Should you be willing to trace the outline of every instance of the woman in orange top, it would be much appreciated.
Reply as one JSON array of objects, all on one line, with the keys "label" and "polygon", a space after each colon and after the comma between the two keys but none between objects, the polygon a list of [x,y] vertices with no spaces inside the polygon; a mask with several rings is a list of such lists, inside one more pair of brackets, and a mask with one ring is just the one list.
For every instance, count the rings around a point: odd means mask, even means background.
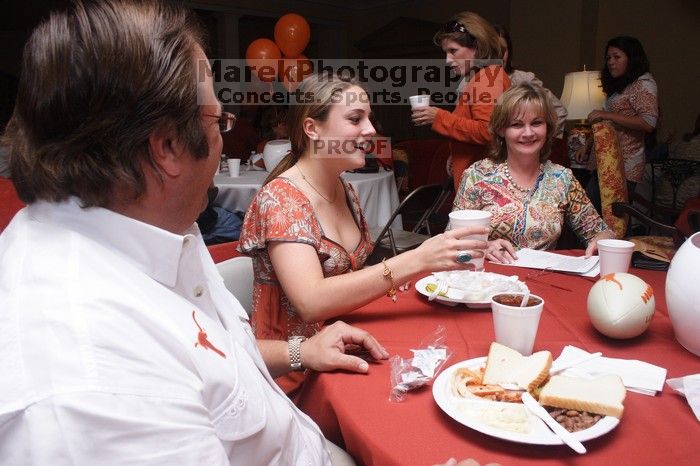
[{"label": "woman in orange top", "polygon": [[[471,234],[487,233],[487,228],[471,227],[454,230],[428,239],[418,248],[387,259],[384,263],[363,267],[373,247],[357,196],[351,186],[341,180],[341,172],[364,167],[365,153],[376,130],[369,120],[371,111],[366,92],[354,83],[327,75],[307,77],[299,86],[299,94],[306,97],[306,103],[291,104],[288,120],[292,150],[274,169],[254,199],[246,214],[238,250],[254,258],[254,286],[252,324],[256,337],[285,340],[312,336],[321,329],[324,321],[348,313],[386,294],[396,301],[396,286],[434,271],[467,269],[465,256],[483,257],[486,242],[459,239]],[[292,372],[276,380],[289,396],[294,398],[304,378],[302,372]],[[299,346],[303,364],[305,347],[303,341]]]},{"label": "woman in orange top", "polygon": [[446,53],[446,61],[453,71],[464,78],[458,89],[460,96],[452,113],[432,106],[412,109],[412,120],[417,126],[430,125],[435,132],[451,138],[450,151],[453,177],[456,192],[463,173],[473,162],[485,156],[492,137],[488,130],[489,121],[497,100],[510,85],[510,80],[501,65],[502,50],[499,35],[490,23],[474,12],[463,12],[458,14],[439,31],[434,35],[434,42]]}]

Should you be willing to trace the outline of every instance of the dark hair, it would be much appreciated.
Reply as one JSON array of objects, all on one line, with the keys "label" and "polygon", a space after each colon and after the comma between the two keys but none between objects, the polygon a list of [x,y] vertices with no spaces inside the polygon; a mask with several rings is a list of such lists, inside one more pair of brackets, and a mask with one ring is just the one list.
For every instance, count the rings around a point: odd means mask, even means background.
[{"label": "dark hair", "polygon": [[143,164],[155,166],[148,148],[148,136],[158,128],[172,129],[177,132],[187,150],[200,159],[208,154],[208,146],[199,116],[195,51],[202,44],[203,34],[199,24],[188,10],[162,1],[127,0],[104,0],[92,2],[77,0],[67,12],[54,13],[34,30],[24,49],[17,99],[13,115],[8,125],[5,139],[9,146],[12,177],[20,197],[26,204],[39,200],[61,201],[71,196],[79,197],[83,206],[107,206],[115,189],[119,187],[136,199],[146,191]]},{"label": "dark hair", "polygon": [[476,50],[474,59],[498,59],[502,57],[501,47],[498,34],[490,23],[476,13],[466,11],[457,14],[436,33],[433,38],[434,45],[441,47],[443,40],[450,40],[454,41],[462,46]]},{"label": "dark hair", "polygon": [[694,127],[692,131],[683,135],[683,140],[687,142],[691,140],[691,139],[700,134],[700,113],[696,118]]},{"label": "dark hair", "polygon": [[506,73],[510,75],[513,71],[512,61],[513,51],[513,47],[511,37],[507,28],[499,24],[492,25],[500,37],[504,39],[506,43],[507,50],[502,50],[503,55],[508,51],[508,56],[504,61],[503,68]]},{"label": "dark hair", "polygon": [[288,113],[286,108],[280,108],[277,106],[269,106],[264,109],[261,117],[260,130],[260,137],[267,140],[274,139],[274,128],[283,123],[286,123]]},{"label": "dark hair", "polygon": [[489,125],[489,131],[493,136],[488,157],[499,164],[507,159],[507,149],[504,137],[498,134],[509,126],[513,118],[522,110],[525,105],[534,105],[545,120],[547,128],[547,132],[545,142],[540,152],[539,161],[543,162],[547,160],[550,154],[552,143],[557,127],[557,116],[542,87],[531,83],[522,83],[506,90],[499,99],[492,114]]},{"label": "dark hair", "polygon": [[[622,92],[629,85],[645,73],[649,72],[650,66],[648,58],[640,41],[634,37],[626,36],[618,36],[609,40],[604,51],[605,62],[601,74],[601,80],[603,91],[608,97],[617,92]],[[607,56],[610,47],[614,47],[619,49],[624,52],[628,59],[627,69],[624,74],[616,78],[612,77],[607,65]]]},{"label": "dark hair", "polygon": [[342,100],[340,95],[353,86],[362,87],[355,81],[341,76],[328,73],[310,75],[301,82],[298,88],[298,95],[311,97],[296,103],[292,103],[287,114],[287,124],[291,146],[291,151],[279,162],[266,179],[264,184],[268,183],[285,171],[296,164],[308,146],[308,137],[304,131],[304,122],[308,117],[324,123],[328,118],[332,105]]}]

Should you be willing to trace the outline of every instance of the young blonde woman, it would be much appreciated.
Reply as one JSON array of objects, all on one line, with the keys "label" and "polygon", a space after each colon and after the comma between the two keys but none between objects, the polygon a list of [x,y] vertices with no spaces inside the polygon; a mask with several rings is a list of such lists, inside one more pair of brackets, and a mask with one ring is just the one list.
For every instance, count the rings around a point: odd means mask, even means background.
[{"label": "young blonde woman", "polygon": [[556,127],[556,116],[542,87],[526,83],[508,89],[495,109],[490,124],[490,130],[494,136],[494,141],[488,158],[474,163],[465,173],[455,199],[454,209],[479,209],[493,212],[487,257],[491,261],[509,263],[516,257],[516,249],[526,247],[536,249],[550,249],[555,247],[565,221],[580,238],[587,243],[586,256],[592,255],[597,249],[598,239],[614,237],[587,197],[583,189],[570,170],[547,160]]},{"label": "young blonde woman", "polygon": [[[382,263],[362,268],[372,249],[369,232],[354,190],[340,178],[342,172],[363,167],[365,159],[365,148],[376,132],[370,121],[369,97],[359,85],[328,75],[306,77],[299,87],[300,95],[309,96],[312,102],[290,106],[288,121],[292,150],[273,171],[253,201],[246,215],[240,241],[240,250],[253,258],[255,276],[252,321],[257,338],[286,339],[311,336],[321,328],[325,320],[347,313],[383,295],[396,299],[396,286],[433,271],[467,269],[463,261],[469,257],[483,257],[486,242],[458,239],[485,229],[467,228],[448,232],[429,239],[418,248],[387,259]],[[296,372],[277,380],[291,397],[304,379],[303,373]],[[392,301],[387,298],[387,310],[391,311]]]},{"label": "young blonde woman", "polygon": [[451,171],[457,188],[464,171],[472,162],[481,158],[485,155],[492,137],[488,130],[488,124],[496,101],[510,85],[510,79],[500,64],[502,55],[500,39],[494,27],[487,21],[474,12],[460,12],[440,30],[434,35],[434,43],[444,51],[447,63],[455,73],[463,77],[458,90],[460,95],[453,112],[430,106],[412,110],[412,122],[419,126],[430,125],[432,130],[451,139],[450,150]]}]

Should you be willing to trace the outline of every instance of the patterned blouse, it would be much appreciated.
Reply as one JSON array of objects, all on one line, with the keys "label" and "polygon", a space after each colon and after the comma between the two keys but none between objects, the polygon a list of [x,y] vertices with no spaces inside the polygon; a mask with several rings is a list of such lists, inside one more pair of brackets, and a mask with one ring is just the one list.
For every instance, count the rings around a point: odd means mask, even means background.
[{"label": "patterned blouse", "polygon": [[589,242],[594,236],[608,228],[589,200],[580,184],[569,169],[548,161],[542,165],[542,170],[534,188],[529,194],[518,191],[505,176],[505,163],[496,163],[489,159],[484,159],[473,164],[464,173],[454,204],[453,210],[466,209],[487,210],[493,214],[489,239],[506,239],[518,248],[551,249],[555,247],[565,221],[581,240]]},{"label": "patterned blouse", "polygon": [[[605,101],[604,110],[627,116],[640,116],[652,127],[656,127],[658,117],[657,84],[650,73],[645,73],[636,80],[628,85],[621,93],[614,93]],[[645,163],[645,132],[623,127],[616,124],[615,127],[623,156],[626,179],[635,182],[642,182]]]},{"label": "patterned blouse", "polygon": [[[274,271],[267,248],[268,242],[295,242],[309,244],[315,249],[323,270],[324,277],[335,276],[362,268],[372,249],[371,237],[356,194],[351,185],[344,182],[347,202],[361,233],[361,238],[355,249],[349,252],[337,243],[327,238],[308,198],[290,179],[280,177],[263,186],[254,199],[246,214],[240,239],[239,251],[253,258],[254,276],[254,290],[251,319],[255,336],[262,339],[286,340],[295,335],[310,337],[321,329],[323,322],[305,323],[298,315],[282,289]],[[302,384],[304,374],[297,372],[276,379],[288,395]]]}]

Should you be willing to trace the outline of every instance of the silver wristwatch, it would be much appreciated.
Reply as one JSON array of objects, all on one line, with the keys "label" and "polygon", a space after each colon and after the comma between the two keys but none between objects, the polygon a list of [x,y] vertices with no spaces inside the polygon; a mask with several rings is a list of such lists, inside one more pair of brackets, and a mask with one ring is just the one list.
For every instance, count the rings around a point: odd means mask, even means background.
[{"label": "silver wristwatch", "polygon": [[304,369],[301,362],[300,347],[302,342],[306,340],[306,337],[302,336],[291,336],[288,340],[288,349],[290,362],[290,366],[293,371],[300,371]]}]

